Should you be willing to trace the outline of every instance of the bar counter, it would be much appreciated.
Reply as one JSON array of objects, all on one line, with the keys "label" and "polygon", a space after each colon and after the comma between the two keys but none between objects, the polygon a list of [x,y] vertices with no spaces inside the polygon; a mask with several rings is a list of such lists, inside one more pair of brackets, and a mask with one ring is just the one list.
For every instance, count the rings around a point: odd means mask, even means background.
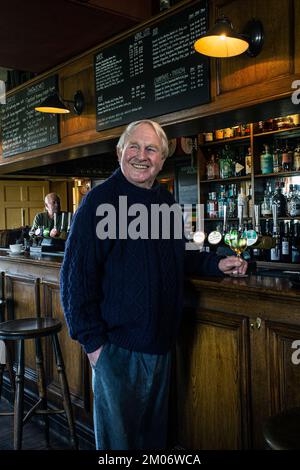
[{"label": "bar counter", "polygon": [[[292,362],[292,342],[300,339],[300,291],[292,286],[288,278],[269,276],[266,271],[243,278],[202,278],[192,277],[186,280],[184,319],[176,349],[172,387],[172,406],[173,412],[171,416],[172,442],[186,448],[201,449],[234,449],[263,448],[262,427],[267,416],[288,407],[300,405],[299,389],[300,377],[300,367]],[[39,307],[43,316],[53,316],[64,321],[59,292],[59,273],[63,256],[45,255],[39,257],[27,255],[10,255],[7,250],[0,250],[0,271],[5,271],[5,295],[8,302],[7,319],[34,316]],[[70,339],[65,325],[59,336],[72,398],[81,448],[88,448],[93,442],[91,377],[86,357],[79,345]],[[36,380],[34,350],[31,345],[26,351],[26,387],[28,404],[32,400],[31,395],[35,390]],[[49,401],[56,405],[59,401],[59,381],[51,358],[50,366],[47,370],[48,395]],[[56,417],[52,424],[57,427],[61,435],[68,435],[63,417]],[[46,355],[51,354],[46,342]],[[7,393],[9,387],[6,380],[5,387]]]}]

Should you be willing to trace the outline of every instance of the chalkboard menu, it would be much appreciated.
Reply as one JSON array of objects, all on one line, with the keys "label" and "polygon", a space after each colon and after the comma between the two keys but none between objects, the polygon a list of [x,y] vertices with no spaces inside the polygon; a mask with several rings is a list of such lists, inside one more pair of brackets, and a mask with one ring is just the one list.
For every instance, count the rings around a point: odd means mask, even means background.
[{"label": "chalkboard menu", "polygon": [[8,157],[17,154],[48,146],[59,142],[59,135],[58,116],[54,114],[42,113],[35,111],[35,106],[40,103],[57,90],[57,76],[51,76],[19,92],[7,97],[6,105],[1,106],[2,147],[4,157]]},{"label": "chalkboard menu", "polygon": [[187,164],[185,165],[181,165],[176,167],[176,199],[179,204],[196,204],[198,200],[198,195],[197,172],[197,168]]},{"label": "chalkboard menu", "polygon": [[195,52],[193,45],[196,39],[207,31],[208,23],[208,9],[207,0],[203,0],[192,6],[164,19],[159,23],[138,32],[132,36],[96,54],[94,62],[95,72],[97,131],[125,124],[131,121],[165,114],[206,103],[210,100],[209,79],[209,59]]}]

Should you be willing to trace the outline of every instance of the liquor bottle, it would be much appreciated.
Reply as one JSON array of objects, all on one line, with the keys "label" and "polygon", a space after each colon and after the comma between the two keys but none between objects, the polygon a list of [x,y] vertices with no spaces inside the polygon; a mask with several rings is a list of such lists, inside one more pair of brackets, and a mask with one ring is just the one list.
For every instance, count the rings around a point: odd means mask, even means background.
[{"label": "liquor bottle", "polygon": [[263,217],[271,217],[272,215],[272,203],[271,188],[271,184],[268,182],[267,181],[266,188],[264,194],[264,198],[261,207],[261,213]]},{"label": "liquor bottle", "polygon": [[275,192],[272,198],[272,205],[276,205],[277,209],[277,217],[282,217],[286,216],[286,200],[282,192],[281,186],[279,182],[277,182]]},{"label": "liquor bottle", "polygon": [[288,214],[292,217],[296,217],[300,216],[300,199],[295,188],[296,185],[290,185],[290,190],[287,204],[287,208]]},{"label": "liquor bottle", "polygon": [[225,147],[222,151],[222,156],[219,162],[220,168],[220,177],[225,179],[231,177],[233,173],[232,170],[232,156],[228,146],[226,144]]},{"label": "liquor bottle", "polygon": [[293,162],[293,169],[296,171],[300,171],[300,145],[298,142],[297,146],[294,151]]},{"label": "liquor bottle", "polygon": [[251,174],[252,168],[252,162],[251,147],[249,147],[248,150],[248,152],[245,158],[245,173],[246,175]]},{"label": "liquor bottle", "polygon": [[238,196],[238,206],[242,206],[243,208],[243,217],[246,218],[248,217],[248,199],[246,195],[243,187],[241,186],[240,192]]},{"label": "liquor bottle", "polygon": [[[272,233],[270,223],[271,223],[270,219],[266,219],[265,223],[265,227],[264,236],[272,238]],[[270,249],[264,249],[263,252],[263,257],[264,261],[270,261],[270,257],[271,251]]]},{"label": "liquor bottle", "polygon": [[282,154],[282,165],[283,171],[291,171],[293,166],[293,153],[289,148],[287,143],[286,141],[286,146]]},{"label": "liquor bottle", "polygon": [[273,171],[274,173],[278,173],[282,171],[282,153],[276,140],[275,145],[275,149],[273,153]]},{"label": "liquor bottle", "polygon": [[281,261],[283,262],[287,262],[287,263],[291,262],[291,247],[289,229],[288,222],[284,223],[284,232],[282,236],[281,243]]},{"label": "liquor bottle", "polygon": [[212,154],[210,159],[207,164],[206,169],[207,175],[207,179],[210,180],[214,179],[219,178],[219,165],[214,154]]},{"label": "liquor bottle", "polygon": [[225,204],[227,207],[227,202],[225,194],[225,187],[226,186],[222,185],[220,187],[220,194],[218,200],[218,216],[219,218],[223,218],[224,216],[224,208]]},{"label": "liquor bottle", "polygon": [[264,145],[264,150],[261,155],[260,158],[260,162],[261,170],[262,174],[266,174],[274,172],[273,171],[273,158],[269,150],[269,145],[265,144]]},{"label": "liquor bottle", "polygon": [[300,246],[299,227],[299,223],[294,222],[293,227],[291,239],[291,249],[292,263],[300,263]]},{"label": "liquor bottle", "polygon": [[277,214],[277,205],[273,203],[272,207],[273,219],[273,237],[275,242],[273,247],[271,248],[270,255],[270,260],[273,261],[280,261],[281,255],[281,250],[280,235],[277,220],[278,215]]}]

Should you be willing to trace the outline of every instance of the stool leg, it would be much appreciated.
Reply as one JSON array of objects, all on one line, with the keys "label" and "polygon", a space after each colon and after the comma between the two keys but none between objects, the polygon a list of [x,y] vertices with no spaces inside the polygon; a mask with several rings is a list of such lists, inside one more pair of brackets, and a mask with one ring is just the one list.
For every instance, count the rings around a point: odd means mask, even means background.
[{"label": "stool leg", "polygon": [[22,446],[23,417],[24,405],[23,406],[24,383],[24,340],[19,340],[18,343],[17,360],[16,383],[16,388],[14,410],[14,450],[20,450]]},{"label": "stool leg", "polygon": [[[41,408],[46,411],[47,407],[47,394],[45,374],[44,368],[43,355],[41,344],[41,339],[36,337],[35,341],[36,351],[36,366],[38,382],[37,381],[39,397],[41,400]],[[47,414],[44,414],[45,432],[46,445],[49,446],[49,418]]]},{"label": "stool leg", "polygon": [[2,393],[3,377],[4,370],[5,368],[5,364],[0,364],[0,399],[1,401]]},{"label": "stool leg", "polygon": [[13,361],[11,348],[11,344],[7,342],[5,342],[6,346],[6,365],[8,372],[11,384],[11,388],[14,395],[15,393],[15,378],[13,368]]},{"label": "stool leg", "polygon": [[57,334],[52,334],[52,340],[54,348],[56,364],[60,382],[62,392],[63,396],[63,402],[69,426],[71,442],[73,448],[78,450],[78,443],[75,428],[72,407],[69,390],[68,384],[65,372],[64,364],[59,343],[58,339]]}]

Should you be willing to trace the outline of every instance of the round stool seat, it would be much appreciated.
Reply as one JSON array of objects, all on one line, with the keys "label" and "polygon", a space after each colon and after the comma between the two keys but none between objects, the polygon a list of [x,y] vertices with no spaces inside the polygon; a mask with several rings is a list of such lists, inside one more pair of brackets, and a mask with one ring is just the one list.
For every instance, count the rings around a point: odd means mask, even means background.
[{"label": "round stool seat", "polygon": [[267,421],[264,427],[264,438],[271,449],[278,450],[293,450],[300,449],[300,407],[289,409],[277,415],[270,417]]},{"label": "round stool seat", "polygon": [[46,336],[60,331],[62,327],[62,324],[60,320],[48,317],[44,318],[26,318],[7,321],[0,324],[0,339],[14,340],[21,339],[29,339],[37,337]]}]

